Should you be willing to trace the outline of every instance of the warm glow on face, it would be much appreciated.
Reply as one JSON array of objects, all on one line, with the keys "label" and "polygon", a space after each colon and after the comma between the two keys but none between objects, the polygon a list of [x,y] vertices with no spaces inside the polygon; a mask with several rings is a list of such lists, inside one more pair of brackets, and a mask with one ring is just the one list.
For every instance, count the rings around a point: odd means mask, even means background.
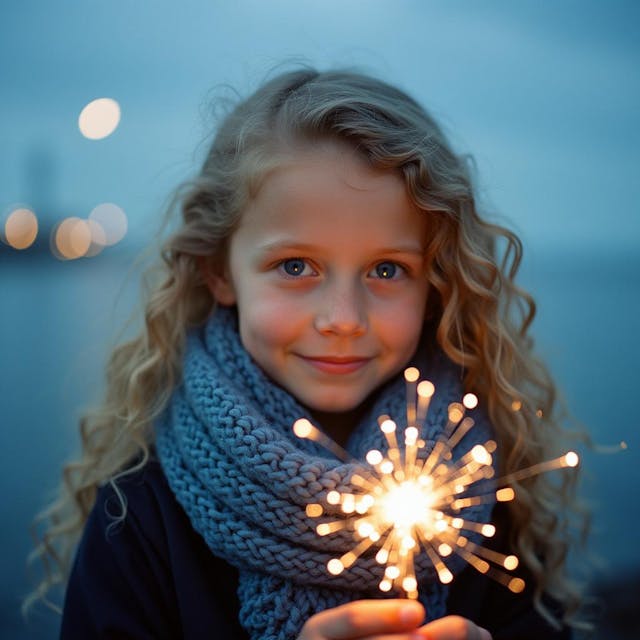
[{"label": "warm glow on face", "polygon": [[[374,167],[349,145],[329,140],[301,145],[278,154],[280,160],[245,207],[229,240],[226,276],[211,283],[211,293],[220,304],[237,306],[242,345],[266,374],[310,410],[326,414],[325,420],[333,421],[336,414],[355,409],[404,368],[416,350],[422,334],[428,290],[424,253],[429,221],[413,203],[402,175],[396,171]],[[301,269],[292,274],[287,271],[293,259]],[[377,271],[386,265],[392,265],[384,279]]]},{"label": "warm glow on face", "polygon": [[22,250],[27,248],[33,244],[38,232],[38,223],[37,218],[33,211],[25,208],[18,208],[11,212],[6,220],[4,228],[4,237],[7,243],[15,249]]},{"label": "warm glow on face", "polygon": [[103,98],[94,100],[86,105],[82,110],[79,116],[78,125],[82,135],[89,139],[96,140],[104,138],[110,135],[117,127],[119,123],[121,114],[119,105],[115,100],[108,98]]}]

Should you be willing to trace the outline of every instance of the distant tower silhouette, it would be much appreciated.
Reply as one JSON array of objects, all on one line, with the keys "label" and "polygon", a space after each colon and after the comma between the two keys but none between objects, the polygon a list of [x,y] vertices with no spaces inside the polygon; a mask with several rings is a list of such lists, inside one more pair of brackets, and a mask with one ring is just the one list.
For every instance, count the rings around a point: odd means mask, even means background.
[{"label": "distant tower silhouette", "polygon": [[22,192],[27,195],[26,204],[32,207],[38,219],[39,227],[38,235],[34,244],[29,250],[44,251],[49,252],[49,238],[56,221],[55,209],[56,197],[55,191],[57,178],[56,169],[56,162],[51,148],[42,142],[32,146],[26,153],[24,168],[24,188]]}]

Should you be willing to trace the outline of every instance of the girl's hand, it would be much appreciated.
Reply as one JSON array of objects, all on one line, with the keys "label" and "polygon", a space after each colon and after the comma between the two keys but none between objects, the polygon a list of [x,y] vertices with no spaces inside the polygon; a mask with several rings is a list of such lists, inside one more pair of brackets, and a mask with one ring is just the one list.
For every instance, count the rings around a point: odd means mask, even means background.
[{"label": "girl's hand", "polygon": [[410,600],[394,599],[396,600],[360,600],[320,612],[308,619],[297,640],[346,640],[383,638],[408,638],[418,627],[424,619],[424,608],[420,603]]},{"label": "girl's hand", "polygon": [[467,620],[458,616],[449,616],[432,622],[419,628],[424,618],[424,609],[420,603],[413,600],[360,600],[318,613],[310,618],[304,626],[297,640],[372,640],[376,639],[401,640],[491,640],[489,633]]},{"label": "girl's hand", "polygon": [[478,626],[470,620],[459,616],[451,615],[433,621],[425,625],[416,631],[412,636],[412,640],[491,640],[492,636],[487,630]]}]

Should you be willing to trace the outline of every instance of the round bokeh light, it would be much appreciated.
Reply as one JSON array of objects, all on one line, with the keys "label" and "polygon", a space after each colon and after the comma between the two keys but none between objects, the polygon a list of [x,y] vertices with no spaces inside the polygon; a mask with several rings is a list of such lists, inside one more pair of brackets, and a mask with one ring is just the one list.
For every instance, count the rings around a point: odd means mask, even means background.
[{"label": "round bokeh light", "polygon": [[26,208],[19,208],[12,211],[7,218],[4,225],[4,238],[7,244],[16,249],[21,250],[26,249],[31,246],[37,237],[38,229],[38,221],[34,212]]},{"label": "round bokeh light", "polygon": [[54,252],[59,258],[69,260],[77,259],[86,255],[91,245],[91,229],[87,221],[77,217],[68,217],[59,224],[54,231],[53,240],[53,246]]},{"label": "round bokeh light", "polygon": [[119,207],[112,203],[102,203],[95,207],[89,215],[89,220],[98,224],[104,230],[104,244],[110,246],[115,244],[121,240],[126,234],[128,226],[128,221],[125,212]]},{"label": "round bokeh light", "polygon": [[81,132],[86,138],[94,140],[102,139],[112,134],[119,124],[121,113],[119,104],[114,100],[110,98],[100,98],[88,103],[82,110],[79,116],[78,125]]}]

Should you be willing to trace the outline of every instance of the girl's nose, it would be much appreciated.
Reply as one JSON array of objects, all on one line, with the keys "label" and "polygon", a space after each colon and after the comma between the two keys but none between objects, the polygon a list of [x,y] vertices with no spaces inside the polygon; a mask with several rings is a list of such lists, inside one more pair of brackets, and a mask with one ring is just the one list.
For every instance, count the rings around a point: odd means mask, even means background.
[{"label": "girl's nose", "polygon": [[319,306],[315,318],[315,329],[323,334],[332,334],[346,336],[358,336],[364,334],[367,329],[367,318],[365,306],[365,302],[361,293],[357,291],[355,287],[338,287],[331,289],[319,300]]}]

